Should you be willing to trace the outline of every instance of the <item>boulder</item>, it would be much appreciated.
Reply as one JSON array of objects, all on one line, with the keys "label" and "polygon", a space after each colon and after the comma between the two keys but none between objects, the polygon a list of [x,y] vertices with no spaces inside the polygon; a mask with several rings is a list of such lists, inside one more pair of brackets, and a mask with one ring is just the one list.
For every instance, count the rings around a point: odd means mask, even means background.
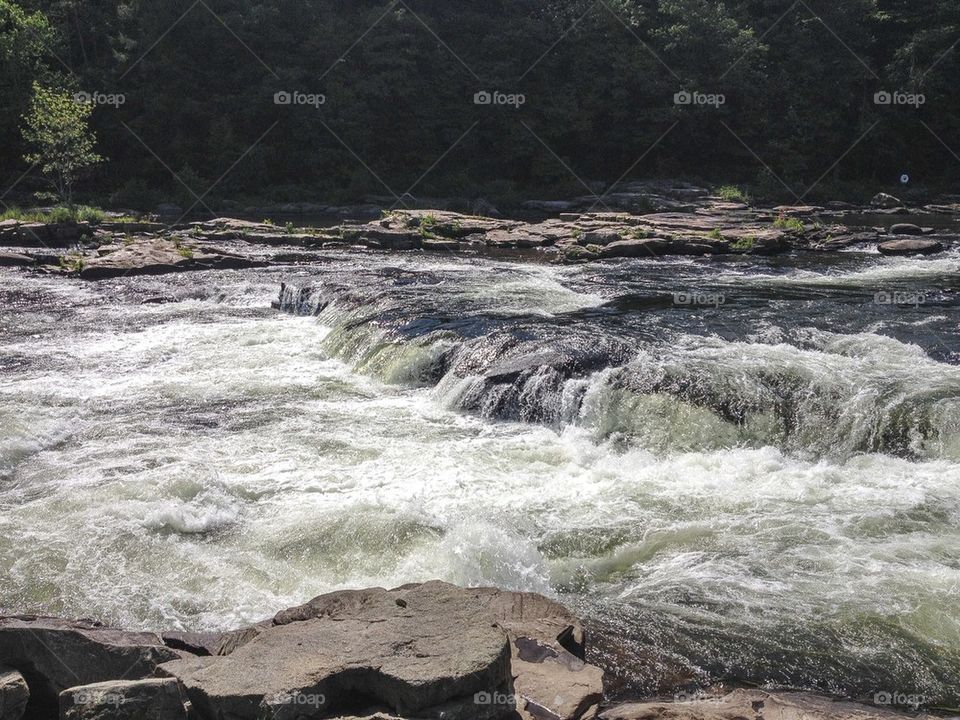
[{"label": "boulder", "polygon": [[518,711],[524,718],[575,720],[587,716],[590,710],[603,699],[603,671],[585,663],[585,633],[580,621],[563,606],[543,596],[531,593],[510,592],[492,588],[481,588],[473,590],[483,606],[507,630],[511,644],[511,666]]},{"label": "boulder", "polygon": [[[792,692],[774,693],[758,690],[745,690],[741,689],[725,695],[678,695],[674,702],[649,702],[621,705],[602,712],[599,716],[601,720],[743,720],[749,718],[762,718],[766,720],[896,720],[911,717],[917,720],[918,716],[895,712],[884,707],[863,705],[845,701],[838,701],[807,693]],[[930,718],[921,714],[920,718]]]},{"label": "boulder", "polygon": [[148,237],[140,239],[113,252],[92,258],[85,258],[79,269],[80,278],[95,280],[130,275],[155,275],[194,270],[219,269],[236,269],[262,266],[267,263],[261,259],[238,255],[210,247],[201,248],[195,244],[177,243],[165,238]]},{"label": "boulder", "polygon": [[178,681],[169,678],[132,681],[112,681],[69,688],[59,695],[60,720],[187,720],[188,714],[185,695]]},{"label": "boulder", "polygon": [[35,259],[29,256],[17,253],[0,251],[0,267],[11,267],[26,266],[35,264]]},{"label": "boulder", "polygon": [[117,679],[141,679],[151,677],[159,664],[179,659],[184,654],[165,646],[159,636],[151,633],[126,632],[107,628],[93,621],[72,621],[33,616],[0,616],[0,665],[16,669],[25,677],[30,689],[30,706],[38,711],[55,712],[58,694],[71,687]]},{"label": "boulder", "polygon": [[881,192],[874,196],[870,203],[872,207],[883,209],[894,209],[902,206],[903,204],[901,200],[891,195]]},{"label": "boulder", "polygon": [[923,234],[924,232],[922,228],[914,224],[906,223],[900,223],[892,225],[889,231],[890,235],[905,235],[918,236]]},{"label": "boulder", "polygon": [[878,247],[879,252],[884,255],[890,256],[921,255],[926,255],[938,253],[944,250],[944,246],[939,241],[924,239],[906,239],[881,243]]},{"label": "boulder", "polygon": [[496,717],[504,714],[500,705],[478,706],[473,699],[476,693],[510,692],[510,648],[505,630],[480,606],[474,594],[444,583],[433,582],[389,591],[380,588],[327,594],[278,614],[271,623],[226,656],[180,660],[163,665],[158,672],[182,681],[191,701],[202,715],[240,720],[267,717],[318,717],[339,709],[375,704],[400,714],[442,710],[448,718]]},{"label": "boulder", "polygon": [[26,709],[30,695],[26,680],[19,672],[0,666],[0,720],[21,720]]},{"label": "boulder", "polygon": [[644,239],[626,239],[610,243],[601,249],[600,256],[604,258],[615,258],[656,257],[666,255],[670,247],[670,241],[660,238],[648,238]]}]

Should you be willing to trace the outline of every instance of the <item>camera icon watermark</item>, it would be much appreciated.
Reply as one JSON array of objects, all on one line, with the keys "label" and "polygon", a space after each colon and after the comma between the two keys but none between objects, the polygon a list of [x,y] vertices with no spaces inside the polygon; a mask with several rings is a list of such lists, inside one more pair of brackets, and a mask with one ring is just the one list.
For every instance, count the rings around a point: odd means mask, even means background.
[{"label": "camera icon watermark", "polygon": [[875,293],[873,301],[875,305],[906,305],[916,308],[927,303],[928,297],[928,293],[921,291],[895,291],[893,292],[883,291]]},{"label": "camera icon watermark", "polygon": [[486,106],[499,106],[512,107],[517,110],[526,103],[526,95],[518,93],[506,93],[498,91],[491,92],[484,90],[474,94],[473,101],[475,105]]},{"label": "camera icon watermark", "polygon": [[474,704],[479,705],[493,705],[509,707],[516,707],[518,699],[517,695],[498,692],[483,692],[474,693]]},{"label": "camera icon watermark", "polygon": [[87,706],[91,705],[102,706],[109,706],[115,708],[119,707],[125,703],[125,699],[123,695],[117,692],[84,690],[80,690],[72,693],[72,698],[75,705],[80,706]]},{"label": "camera icon watermark", "polygon": [[719,704],[723,702],[723,695],[710,694],[699,691],[692,692],[684,691],[674,694],[674,703],[710,703]]},{"label": "camera icon watermark", "polygon": [[312,93],[280,91],[274,94],[274,104],[280,106],[311,106],[315,108],[319,108],[326,103],[326,96],[323,94]]},{"label": "camera icon watermark", "polygon": [[126,98],[124,94],[80,91],[73,94],[73,101],[77,104],[83,104],[97,106],[108,106],[118,108],[126,103]]},{"label": "camera icon watermark", "polygon": [[879,106],[905,106],[917,108],[923,106],[926,102],[926,98],[924,94],[920,93],[911,93],[900,91],[891,91],[882,90],[874,94],[874,103]]},{"label": "camera icon watermark", "polygon": [[271,706],[290,706],[316,709],[326,705],[326,695],[318,693],[284,692],[280,692],[267,698],[267,704]]},{"label": "camera icon watermark", "polygon": [[902,706],[911,708],[915,710],[927,703],[927,698],[921,694],[911,694],[895,691],[879,691],[874,694],[873,701],[875,705],[886,706]]},{"label": "camera icon watermark", "polygon": [[710,307],[718,308],[726,304],[727,300],[725,295],[721,293],[693,291],[673,293],[673,304],[676,306],[687,306]]},{"label": "camera icon watermark", "polygon": [[705,93],[698,91],[692,91],[682,90],[674,94],[674,104],[678,106],[706,106],[718,108],[726,104],[726,98],[724,94],[716,93]]}]

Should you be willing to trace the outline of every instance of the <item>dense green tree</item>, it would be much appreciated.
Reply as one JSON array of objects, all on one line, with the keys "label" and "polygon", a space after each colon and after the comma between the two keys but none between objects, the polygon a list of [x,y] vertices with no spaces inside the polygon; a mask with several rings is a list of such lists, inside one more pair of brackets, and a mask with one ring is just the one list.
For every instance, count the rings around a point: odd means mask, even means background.
[{"label": "dense green tree", "polygon": [[[960,98],[953,87],[960,68],[960,6],[953,0],[644,0],[423,0],[335,0],[89,0],[0,0],[0,82],[15,100],[0,111],[0,128],[10,148],[15,120],[23,111],[32,81],[56,70],[72,88],[126,95],[122,108],[97,108],[90,119],[113,163],[90,190],[148,202],[185,193],[180,168],[213,203],[219,198],[358,200],[365,196],[422,195],[567,195],[626,178],[665,175],[751,182],[771,171],[791,186],[768,183],[781,197],[829,195],[857,182],[882,186],[907,172],[929,184],[949,184],[958,170],[944,144],[960,153]],[[927,102],[919,108],[876,105],[873,94],[883,89],[923,92]],[[526,101],[520,108],[476,105],[472,98],[481,91],[524,94]],[[725,96],[720,107],[677,105],[673,96],[682,89]],[[325,104],[274,104],[279,92],[325,95]],[[17,175],[10,152],[3,169]]]},{"label": "dense green tree", "polygon": [[35,82],[29,112],[24,116],[23,137],[32,149],[24,158],[28,163],[35,165],[56,190],[57,198],[72,208],[74,184],[82,173],[103,160],[95,151],[96,138],[89,128],[89,120],[93,107],[85,102],[80,102],[68,92],[44,87]]}]

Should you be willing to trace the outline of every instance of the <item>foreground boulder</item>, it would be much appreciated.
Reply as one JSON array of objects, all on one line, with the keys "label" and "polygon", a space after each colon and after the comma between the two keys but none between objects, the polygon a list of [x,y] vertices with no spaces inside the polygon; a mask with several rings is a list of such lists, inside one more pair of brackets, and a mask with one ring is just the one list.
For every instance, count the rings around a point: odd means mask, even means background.
[{"label": "foreground boulder", "polygon": [[928,255],[938,253],[944,250],[943,244],[935,240],[923,239],[906,239],[886,242],[879,245],[878,249],[881,254],[889,256],[920,255]]},{"label": "foreground boulder", "polygon": [[930,716],[907,715],[884,708],[831,699],[806,693],[771,693],[766,691],[741,689],[722,696],[679,696],[676,702],[652,702],[621,705],[605,711],[599,715],[601,720],[744,720],[758,718],[765,720],[895,720],[910,717],[916,719]]},{"label": "foreground boulder", "polygon": [[59,694],[68,688],[111,680],[148,678],[153,675],[157,665],[180,658],[181,653],[164,646],[160,638],[152,633],[133,633],[110,629],[90,621],[70,621],[32,616],[0,617],[0,666],[7,666],[22,674],[30,688],[30,708],[36,717],[50,717],[55,715]]},{"label": "foreground boulder", "polygon": [[436,582],[393,590],[375,589],[329,594],[278,614],[270,625],[225,656],[193,658],[164,664],[159,672],[182,681],[193,705],[203,717],[236,719],[322,717],[338,710],[348,713],[372,704],[402,714],[468,718],[499,717],[514,709],[476,703],[476,693],[511,692],[510,649],[506,632],[481,606],[471,592]]},{"label": "foreground boulder", "polygon": [[0,720],[22,720],[29,698],[29,691],[27,683],[23,675],[16,671],[8,668],[0,667]]},{"label": "foreground boulder", "polygon": [[187,720],[188,714],[185,696],[179,683],[173,679],[151,679],[136,681],[116,681],[73,687],[60,694],[60,720]]}]

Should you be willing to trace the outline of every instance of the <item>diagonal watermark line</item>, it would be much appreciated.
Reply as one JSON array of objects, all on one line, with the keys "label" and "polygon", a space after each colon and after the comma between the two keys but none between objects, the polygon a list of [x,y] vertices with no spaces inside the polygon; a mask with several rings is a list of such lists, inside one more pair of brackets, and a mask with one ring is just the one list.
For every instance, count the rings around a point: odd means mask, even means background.
[{"label": "diagonal watermark line", "polygon": [[21,183],[36,167],[37,163],[35,161],[24,171],[4,193],[0,197],[0,202]]},{"label": "diagonal watermark line", "polygon": [[[405,197],[409,195],[415,187],[419,185],[468,135],[472,132],[479,123],[477,120],[473,125],[456,140],[453,145],[444,152],[409,188],[405,191],[401,197]],[[389,210],[394,210],[399,202],[393,205]]]},{"label": "diagonal watermark line", "polygon": [[776,180],[786,189],[787,189],[794,198],[799,201],[800,198],[793,189],[776,174],[737,134],[722,120],[719,121],[728,131]]},{"label": "diagonal watermark line", "polygon": [[[195,198],[200,202],[201,199],[190,186],[189,186],[151,149],[141,137],[128,126],[125,122],[121,121],[121,123],[140,143],[174,178],[178,182]],[[216,215],[211,209],[201,202],[205,208],[213,215]]]},{"label": "diagonal watermark line", "polygon": [[322,120],[318,119],[318,121],[367,171],[400,203],[407,207],[402,198],[394,192],[388,184],[380,178],[356,152],[343,140],[340,137],[333,129]]},{"label": "diagonal watermark line", "polygon": [[269,72],[280,81],[279,75],[254,51],[233,31],[221,17],[208,6],[204,0],[197,0],[197,2],[205,8],[256,60]]},{"label": "diagonal watermark line", "polygon": [[602,201],[602,200],[577,173],[574,172],[565,161],[550,148],[528,124],[521,120],[521,123],[528,131],[576,180],[586,189],[590,196],[598,199],[598,203],[603,205],[610,213],[616,212]]},{"label": "diagonal watermark line", "polygon": [[393,0],[387,8],[365,32],[351,44],[349,48],[339,56],[329,68],[318,77],[318,81],[321,81],[341,63],[352,51],[356,46],[360,44],[373,29],[399,4],[400,0]]},{"label": "diagonal watermark line", "polygon": [[280,122],[276,121],[249,147],[245,150],[237,160],[190,206],[174,224],[175,225],[179,224],[195,207],[203,201],[203,200],[225,177],[230,174],[237,165],[251,152],[259,145],[262,141]]},{"label": "diagonal watermark line", "polygon": [[933,130],[927,123],[922,120],[918,120],[938,142],[960,163],[960,156]]},{"label": "diagonal watermark line", "polygon": [[920,77],[920,85],[924,82],[927,76],[931,72],[955,49],[960,42],[960,37],[944,52],[938,58]]},{"label": "diagonal watermark line", "polygon": [[848,154],[853,151],[881,121],[877,120],[819,177],[797,200],[804,200],[810,193]]},{"label": "diagonal watermark line", "polygon": [[682,82],[681,79],[673,69],[642,39],[630,25],[603,0],[598,0],[599,3],[631,33],[636,40],[646,49],[648,53],[658,61],[678,82]]},{"label": "diagonal watermark line", "polygon": [[451,49],[449,45],[441,38],[437,34],[434,30],[415,13],[404,0],[398,0],[399,3],[447,50],[478,82],[482,82],[481,79],[461,57]]},{"label": "diagonal watermark line", "polygon": [[817,21],[863,66],[876,81],[881,79],[860,56],[821,18],[818,14],[814,12],[804,0],[798,0]]},{"label": "diagonal watermark line", "polygon": [[169,27],[165,30],[145,52],[141,54],[139,58],[117,79],[122,81],[139,63],[143,61],[146,57],[173,29],[199,4],[201,0],[197,0]]},{"label": "diagonal watermark line", "polygon": [[595,0],[595,2],[558,38],[554,42],[517,80],[521,81],[524,79],[552,52],[554,48],[562,42],[599,3],[601,0]]},{"label": "diagonal watermark line", "polygon": [[[770,27],[768,27],[757,39],[757,43],[762,42],[765,37],[770,33],[800,4],[800,0],[796,0]],[[755,50],[751,48],[737,59],[719,78],[722,82],[732,71],[739,64]]]},{"label": "diagonal watermark line", "polygon": [[587,211],[588,213],[593,211],[596,206],[615,189],[618,184],[633,171],[636,166],[640,164],[669,134],[680,122],[678,119],[629,167],[613,184],[611,184],[608,188]]}]

